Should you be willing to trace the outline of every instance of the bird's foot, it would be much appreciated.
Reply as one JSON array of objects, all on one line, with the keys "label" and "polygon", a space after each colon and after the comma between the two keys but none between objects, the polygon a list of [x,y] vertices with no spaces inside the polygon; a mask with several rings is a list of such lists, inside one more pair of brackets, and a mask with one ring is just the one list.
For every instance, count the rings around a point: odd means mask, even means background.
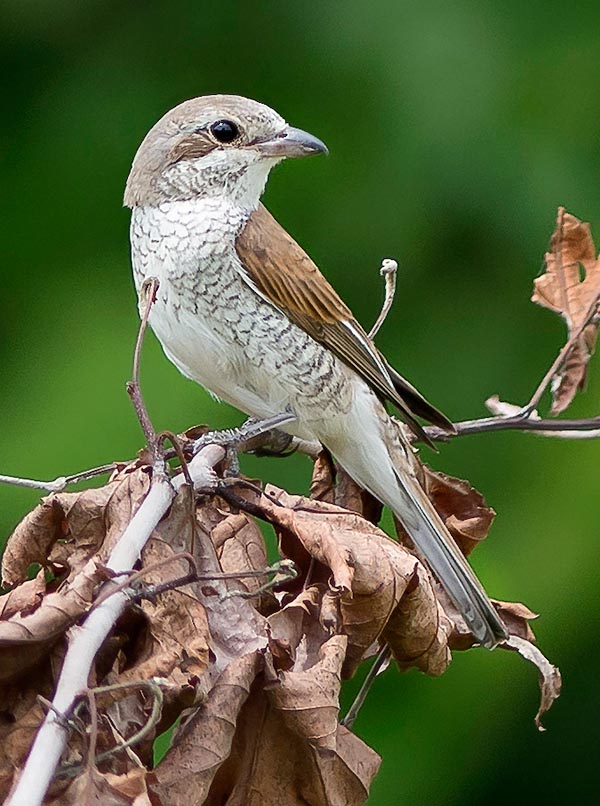
[{"label": "bird's foot", "polygon": [[225,476],[232,477],[238,477],[240,472],[238,454],[243,450],[247,450],[252,447],[252,442],[261,437],[268,432],[294,421],[296,417],[294,413],[289,410],[269,418],[261,419],[252,417],[245,421],[239,428],[208,432],[195,441],[193,445],[194,456],[202,448],[209,444],[217,444],[223,446],[226,450],[225,464],[226,464]]}]

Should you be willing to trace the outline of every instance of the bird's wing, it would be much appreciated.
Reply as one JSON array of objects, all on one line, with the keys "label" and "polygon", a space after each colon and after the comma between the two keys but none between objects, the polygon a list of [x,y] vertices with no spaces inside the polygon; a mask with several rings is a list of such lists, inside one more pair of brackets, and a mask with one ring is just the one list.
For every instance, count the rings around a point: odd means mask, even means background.
[{"label": "bird's wing", "polygon": [[307,254],[278,223],[262,204],[258,206],[236,239],[236,250],[242,267],[244,279],[265,299],[283,312],[314,339],[325,346],[366,381],[379,396],[392,402],[398,409],[402,417],[422,440],[429,441],[413,414],[418,414],[445,428],[449,428],[449,421],[423,398],[416,390],[390,367],[347,307]]}]

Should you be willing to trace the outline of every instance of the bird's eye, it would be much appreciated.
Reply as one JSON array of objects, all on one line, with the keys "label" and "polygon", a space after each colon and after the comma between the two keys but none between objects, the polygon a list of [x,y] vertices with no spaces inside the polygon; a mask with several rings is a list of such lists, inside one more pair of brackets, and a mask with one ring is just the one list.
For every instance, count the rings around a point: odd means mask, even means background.
[{"label": "bird's eye", "polygon": [[233,122],[229,120],[219,120],[212,124],[209,129],[214,138],[221,143],[230,143],[239,136],[239,130],[237,125]]}]

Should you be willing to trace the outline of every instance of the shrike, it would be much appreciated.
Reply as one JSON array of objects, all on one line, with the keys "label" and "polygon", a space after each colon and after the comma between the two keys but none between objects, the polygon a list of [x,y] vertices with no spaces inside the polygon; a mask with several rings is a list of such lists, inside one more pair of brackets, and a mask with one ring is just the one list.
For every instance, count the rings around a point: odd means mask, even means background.
[{"label": "shrike", "polygon": [[187,376],[245,413],[262,419],[288,412],[295,418],[284,430],[305,439],[321,441],[353,479],[396,513],[416,548],[462,614],[477,641],[490,648],[506,637],[505,629],[489,599],[417,480],[415,459],[411,446],[386,411],[385,402],[391,403],[414,432],[424,438],[417,416],[447,429],[448,421],[390,366],[311,259],[259,202],[270,170],[283,159],[328,152],[318,138],[291,126],[271,108],[240,96],[214,95],[188,100],[167,113],[148,133],[136,154],[127,183],[124,201],[132,209],[131,238],[133,270],[138,295],[146,278],[157,277],[160,285],[149,321],[168,358]]}]

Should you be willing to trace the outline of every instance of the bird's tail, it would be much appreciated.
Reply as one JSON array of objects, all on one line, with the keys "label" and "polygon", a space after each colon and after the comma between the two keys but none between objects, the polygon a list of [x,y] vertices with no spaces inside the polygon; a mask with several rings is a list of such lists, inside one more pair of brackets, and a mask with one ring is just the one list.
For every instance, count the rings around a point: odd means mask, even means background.
[{"label": "bird's tail", "polygon": [[392,510],[402,524],[412,541],[419,557],[423,559],[460,612],[477,641],[487,648],[492,648],[507,637],[505,628],[484,589],[415,476],[415,458],[410,447],[399,434],[382,407],[373,404],[373,397],[368,400],[355,399],[355,408],[348,419],[357,419],[352,424],[346,419],[343,440],[323,441],[354,480]]},{"label": "bird's tail", "polygon": [[385,502],[392,508],[410,537],[418,553],[424,560],[462,615],[477,641],[487,648],[492,648],[507,637],[505,628],[484,589],[421,486],[415,478],[396,472],[397,488]]}]

